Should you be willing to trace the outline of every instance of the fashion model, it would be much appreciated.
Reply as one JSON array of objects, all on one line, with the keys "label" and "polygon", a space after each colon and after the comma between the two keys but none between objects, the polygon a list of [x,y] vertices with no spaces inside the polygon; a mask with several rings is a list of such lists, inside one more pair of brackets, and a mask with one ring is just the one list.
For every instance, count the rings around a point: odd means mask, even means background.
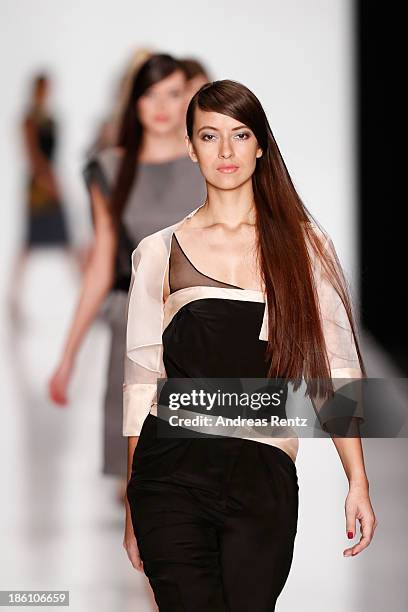
[{"label": "fashion model", "polygon": [[198,167],[191,162],[186,150],[181,128],[185,121],[186,76],[180,62],[166,54],[152,54],[136,71],[123,114],[117,147],[107,148],[89,160],[85,169],[85,177],[91,196],[93,222],[95,231],[94,243],[84,279],[79,302],[60,362],[49,384],[50,397],[59,405],[67,402],[67,388],[73,372],[76,357],[86,331],[102,307],[111,329],[111,342],[105,395],[104,412],[103,473],[121,478],[118,496],[123,502],[127,481],[127,444],[122,435],[122,414],[123,356],[125,349],[126,321],[126,304],[131,276],[130,255],[141,239],[162,227],[176,221],[191,210],[191,202],[201,201],[205,194],[205,181]]},{"label": "fashion model", "polygon": [[53,248],[63,249],[80,264],[80,255],[72,246],[58,178],[55,166],[58,143],[58,124],[49,106],[49,97],[51,92],[52,80],[46,73],[38,73],[32,80],[29,103],[21,122],[22,137],[27,169],[25,183],[24,231],[22,242],[11,270],[8,292],[8,305],[11,318],[15,323],[19,323],[22,312],[21,293],[26,266],[31,255],[36,249]]},{"label": "fashion model", "polygon": [[[192,435],[170,435],[173,426],[160,416],[156,380],[261,378],[312,381],[317,379],[334,383],[336,378],[361,378],[366,377],[345,280],[332,241],[311,216],[295,190],[259,99],[243,85],[229,79],[203,85],[190,102],[186,116],[187,131],[186,142],[191,160],[199,165],[207,186],[207,200],[175,224],[144,238],[132,255],[132,276],[128,304],[127,345],[125,360],[123,433],[128,439],[128,478],[124,545],[132,565],[147,575],[160,612],[272,612],[290,571],[297,528],[299,490],[296,463],[298,440],[296,436],[254,438],[246,436]],[[361,539],[344,551],[344,556],[357,555],[370,543],[377,523],[370,500],[360,436],[346,437],[332,437],[349,480],[345,530],[350,538],[356,537],[356,518],[361,524]]]}]

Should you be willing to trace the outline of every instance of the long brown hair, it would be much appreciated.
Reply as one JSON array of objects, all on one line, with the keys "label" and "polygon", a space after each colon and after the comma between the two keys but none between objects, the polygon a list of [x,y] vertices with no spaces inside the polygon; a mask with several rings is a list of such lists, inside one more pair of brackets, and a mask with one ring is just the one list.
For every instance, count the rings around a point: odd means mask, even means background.
[{"label": "long brown hair", "polygon": [[130,87],[128,99],[124,109],[119,130],[117,146],[122,148],[124,152],[117,174],[111,200],[111,209],[115,222],[119,223],[133,183],[137,175],[137,160],[142,145],[143,127],[139,119],[137,111],[137,101],[146,92],[148,88],[174,73],[177,69],[185,72],[179,61],[167,54],[153,54],[136,71]]},{"label": "long brown hair", "polygon": [[303,203],[294,186],[270,127],[267,117],[258,98],[243,84],[231,80],[221,80],[203,85],[189,103],[186,119],[188,137],[192,140],[195,109],[224,114],[246,125],[252,130],[264,154],[257,160],[252,180],[256,212],[257,254],[267,299],[269,328],[266,357],[270,362],[268,377],[293,381],[295,391],[300,387],[303,377],[308,383],[307,392],[315,396],[334,392],[318,303],[318,296],[313,276],[312,262],[307,246],[308,239],[317,256],[321,258],[322,267],[344,305],[354,338],[362,373],[365,378],[366,372],[360,349],[346,279],[336,254],[327,252],[323,243],[312,228],[312,224],[319,225]]}]

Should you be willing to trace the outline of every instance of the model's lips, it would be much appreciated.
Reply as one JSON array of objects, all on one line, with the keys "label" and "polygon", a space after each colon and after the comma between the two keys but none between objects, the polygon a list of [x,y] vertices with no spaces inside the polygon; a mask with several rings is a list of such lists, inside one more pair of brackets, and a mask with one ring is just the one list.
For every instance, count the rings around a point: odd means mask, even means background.
[{"label": "model's lips", "polygon": [[224,173],[232,173],[238,170],[238,166],[234,165],[224,165],[218,167],[217,170]]},{"label": "model's lips", "polygon": [[168,121],[169,119],[169,117],[165,115],[157,115],[154,117],[155,121],[164,122]]}]

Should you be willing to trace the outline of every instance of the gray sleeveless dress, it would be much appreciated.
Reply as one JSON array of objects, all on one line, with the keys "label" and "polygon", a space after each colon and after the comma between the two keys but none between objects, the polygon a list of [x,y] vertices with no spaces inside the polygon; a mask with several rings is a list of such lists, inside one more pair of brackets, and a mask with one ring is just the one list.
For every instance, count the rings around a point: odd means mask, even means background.
[{"label": "gray sleeveless dress", "polygon": [[[187,156],[160,163],[141,163],[122,216],[123,235],[121,236],[117,264],[121,269],[116,278],[115,285],[102,309],[111,329],[111,343],[108,367],[104,407],[103,473],[127,478],[127,437],[122,436],[123,413],[122,396],[123,398],[124,356],[126,336],[126,307],[131,268],[131,252],[143,238],[182,219],[193,209],[203,203],[206,197],[206,188],[204,179],[197,165]],[[110,193],[115,180],[121,157],[121,153],[117,149],[109,148],[98,153],[87,165],[84,171],[84,177],[88,186],[95,180],[107,196]]]}]

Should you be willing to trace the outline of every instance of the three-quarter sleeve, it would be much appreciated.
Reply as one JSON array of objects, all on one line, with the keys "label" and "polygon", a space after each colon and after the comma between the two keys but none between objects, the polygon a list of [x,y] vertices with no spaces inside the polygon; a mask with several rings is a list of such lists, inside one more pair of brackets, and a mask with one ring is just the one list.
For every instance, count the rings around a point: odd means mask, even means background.
[{"label": "three-quarter sleeve", "polygon": [[[322,427],[329,432],[328,422],[335,418],[346,418],[346,423],[351,424],[355,417],[364,421],[360,381],[352,381],[363,378],[363,373],[360,363],[353,331],[345,306],[338,290],[333,284],[320,258],[315,262],[316,286],[323,335],[330,368],[330,374],[335,392],[336,403],[329,403],[319,397],[312,398],[312,402]],[[323,240],[325,253],[328,254],[341,279],[352,309],[352,314],[354,319],[352,297],[347,285],[347,281],[342,268],[332,240],[329,235],[325,234]],[[329,426],[336,428],[335,422]]]},{"label": "three-quarter sleeve", "polygon": [[[352,328],[344,305],[339,293],[332,283],[320,260],[318,264],[317,292],[322,324],[322,328],[330,366],[331,378],[360,378],[362,373]],[[335,267],[343,275],[341,267],[332,239],[326,234],[324,249],[329,255]],[[350,293],[346,287],[351,306],[352,302]]]},{"label": "three-quarter sleeve", "polygon": [[132,271],[127,304],[127,325],[123,393],[123,436],[139,436],[143,423],[152,406],[157,400],[157,379],[165,376],[162,357],[163,291],[163,277],[166,260],[164,246],[159,239],[159,235],[152,235],[142,240],[132,254]]}]

